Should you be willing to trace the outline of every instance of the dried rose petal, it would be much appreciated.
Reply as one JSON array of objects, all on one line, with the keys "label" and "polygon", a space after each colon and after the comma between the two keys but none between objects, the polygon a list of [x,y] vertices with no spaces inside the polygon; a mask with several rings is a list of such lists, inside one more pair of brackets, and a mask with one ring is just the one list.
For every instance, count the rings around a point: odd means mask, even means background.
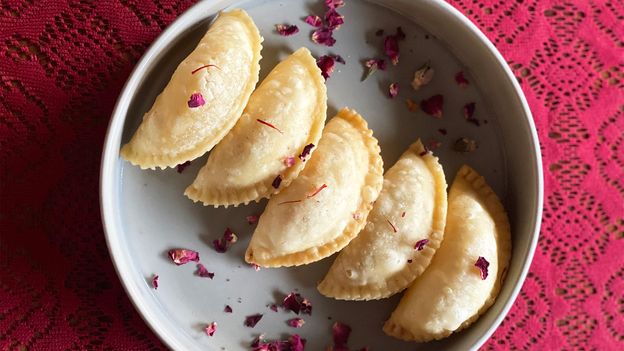
[{"label": "dried rose petal", "polygon": [[344,0],[325,0],[325,4],[327,8],[331,9],[335,9],[341,7],[345,5]]},{"label": "dried rose petal", "polygon": [[275,189],[278,189],[282,181],[282,179],[281,175],[279,175],[273,180],[272,185]]},{"label": "dried rose petal", "polygon": [[176,166],[177,170],[178,173],[182,173],[190,164],[191,166],[191,161],[187,161],[185,162]]},{"label": "dried rose petal", "polygon": [[322,75],[325,79],[326,80],[330,77],[333,72],[335,64],[335,60],[334,57],[328,55],[324,55],[324,56],[319,57],[316,61],[318,67],[320,68]]},{"label": "dried rose petal", "polygon": [[224,309],[224,312],[227,313],[232,313],[233,311],[234,310],[230,307],[232,306],[226,305]]},{"label": "dried rose petal", "polygon": [[292,167],[295,163],[295,157],[293,156],[288,156],[284,158],[283,162],[286,167]]},{"label": "dried rose petal", "polygon": [[406,100],[406,105],[408,109],[408,111],[412,112],[416,112],[418,110],[418,106],[416,102],[409,98],[407,99]]},{"label": "dried rose petal", "polygon": [[369,59],[364,61],[364,64],[367,69],[367,71],[364,76],[362,80],[363,81],[365,80],[375,72],[379,69],[379,70],[383,70],[382,71],[386,69],[386,64],[385,60],[381,59]]},{"label": "dried rose petal", "polygon": [[485,280],[488,276],[488,271],[489,263],[484,257],[480,256],[479,256],[475,264],[476,267],[479,268],[480,272],[480,276],[482,280]]},{"label": "dried rose petal", "polygon": [[259,271],[261,269],[260,266],[254,263],[252,263],[250,264],[255,271]]},{"label": "dried rose petal", "polygon": [[425,246],[429,241],[428,239],[422,239],[418,241],[417,241],[414,247],[415,250],[419,251],[423,250]]},{"label": "dried rose petal", "polygon": [[269,308],[273,311],[276,312],[278,312],[278,308],[277,304],[271,304]]},{"label": "dried rose petal", "polygon": [[393,98],[397,96],[399,92],[399,88],[398,83],[394,82],[390,84],[388,94],[390,98]]},{"label": "dried rose petal", "polygon": [[311,314],[312,306],[308,299],[302,297],[299,293],[292,292],[286,296],[283,301],[282,305],[285,309],[290,310],[297,314]]},{"label": "dried rose petal", "polygon": [[325,28],[321,28],[316,30],[312,33],[312,38],[311,36],[312,41],[318,44],[328,46],[330,47],[334,45],[336,41],[332,36],[333,32],[331,29]]},{"label": "dried rose petal", "polygon": [[437,94],[427,99],[422,100],[420,104],[421,109],[426,113],[432,116],[437,118],[441,118],[443,114],[443,103],[444,99],[441,94]]},{"label": "dried rose petal", "polygon": [[256,314],[248,316],[247,316],[245,320],[244,325],[251,328],[255,327],[256,324],[262,319],[263,315],[261,314]]},{"label": "dried rose petal", "polygon": [[213,240],[213,246],[217,252],[222,253],[226,252],[228,248],[232,245],[237,242],[238,237],[236,235],[230,228],[226,228],[222,238]]},{"label": "dried rose petal", "polygon": [[217,325],[217,323],[215,322],[213,322],[210,324],[204,329],[206,334],[209,336],[213,336],[216,331]]},{"label": "dried rose petal", "polygon": [[289,337],[289,344],[290,342],[289,348],[290,346],[289,351],[304,351],[306,340],[301,338],[298,334],[293,334],[293,335]]},{"label": "dried rose petal", "polygon": [[199,257],[199,253],[195,251],[187,249],[173,249],[168,252],[169,256],[173,262],[177,265],[182,265],[187,263],[191,261],[198,262],[200,258]]},{"label": "dried rose petal", "polygon": [[159,276],[157,275],[153,275],[151,282],[152,286],[156,291],[158,287],[158,282]]},{"label": "dried rose petal", "polygon": [[347,325],[340,322],[335,322],[332,327],[332,333],[334,345],[338,347],[342,346],[346,346],[349,337],[351,332],[351,328]]},{"label": "dried rose petal", "polygon": [[299,32],[299,28],[295,25],[281,24],[276,24],[275,27],[279,35],[286,36],[290,36],[295,34]]},{"label": "dried rose petal", "polygon": [[287,324],[290,326],[294,328],[301,328],[305,323],[305,321],[301,318],[294,318],[289,320],[288,319]]},{"label": "dried rose petal", "polygon": [[414,90],[418,90],[419,88],[428,84],[432,79],[434,75],[434,71],[429,64],[430,63],[426,63],[415,71],[413,80],[412,80],[411,84]]},{"label": "dried rose petal", "polygon": [[466,153],[467,152],[471,152],[477,149],[478,145],[476,141],[465,137],[464,137],[457,139],[453,147],[454,151]]},{"label": "dried rose petal", "polygon": [[455,80],[458,85],[463,88],[464,87],[465,87],[470,84],[469,83],[468,80],[464,77],[464,73],[462,70],[455,75]]},{"label": "dried rose petal", "polygon": [[335,9],[329,9],[325,14],[325,21],[328,29],[333,30],[337,30],[343,23],[344,25],[344,16],[340,15]]},{"label": "dried rose petal", "polygon": [[306,23],[314,27],[318,28],[322,26],[322,20],[319,16],[313,15],[308,15],[304,20]]},{"label": "dried rose petal", "polygon": [[476,105],[474,102],[471,102],[464,105],[463,110],[464,117],[467,122],[475,124],[476,126],[480,126],[480,124],[479,120],[474,117],[474,116]]},{"label": "dried rose petal", "polygon": [[196,108],[204,105],[205,101],[201,93],[193,93],[190,97],[187,103],[189,108]]},{"label": "dried rose petal", "polygon": [[442,144],[441,142],[435,139],[429,141],[428,146],[429,149],[432,150],[439,148]]},{"label": "dried rose petal", "polygon": [[375,34],[377,36],[382,36],[384,33],[384,29],[380,29],[376,31]]},{"label": "dried rose petal", "polygon": [[301,161],[304,162],[306,161],[308,156],[310,155],[311,151],[315,146],[314,144],[307,144],[303,149],[300,155],[298,156]]},{"label": "dried rose petal", "polygon": [[259,218],[259,215],[248,215],[250,216],[246,216],[246,220],[250,226],[258,222]]},{"label": "dried rose petal", "polygon": [[265,334],[260,334],[259,336],[254,339],[250,345],[253,348],[260,346],[264,341]]},{"label": "dried rose petal", "polygon": [[201,277],[206,277],[212,279],[214,278],[214,273],[208,271],[204,265],[200,263],[197,264],[197,269],[196,274],[200,276]]},{"label": "dried rose petal", "polygon": [[445,128],[441,128],[437,130],[439,131],[438,132],[443,135],[447,135],[447,130]]},{"label": "dried rose petal", "polygon": [[355,220],[359,220],[363,217],[362,216],[360,213],[356,212],[352,214],[353,219]]},{"label": "dried rose petal", "polygon": [[397,27],[396,33],[393,35],[389,35],[385,37],[384,44],[384,52],[388,58],[389,58],[393,65],[397,65],[399,61],[399,43],[398,45],[399,40],[402,40],[406,37],[401,28],[402,27]]}]

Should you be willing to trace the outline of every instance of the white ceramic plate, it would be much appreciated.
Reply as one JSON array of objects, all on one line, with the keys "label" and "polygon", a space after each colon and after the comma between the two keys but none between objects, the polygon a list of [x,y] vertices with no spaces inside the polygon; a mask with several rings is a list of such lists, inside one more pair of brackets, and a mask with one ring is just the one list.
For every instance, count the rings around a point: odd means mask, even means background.
[{"label": "white ceramic plate", "polygon": [[[459,350],[476,349],[489,337],[509,309],[523,282],[537,241],[542,201],[542,172],[537,137],[527,105],[517,83],[500,55],[478,30],[458,12],[442,1],[425,0],[349,1],[340,11],[347,21],[335,34],[338,43],[331,49],[310,42],[311,28],[301,20],[309,13],[323,15],[322,1],[202,1],[185,13],[159,37],[138,64],[120,96],[111,121],[102,159],[101,188],[102,214],[110,252],[121,280],[140,314],[165,343],[177,350],[245,350],[254,337],[261,333],[272,339],[295,331],[308,340],[307,350],[322,350],[331,343],[330,326],[335,321],[341,321],[353,327],[350,345],[353,349],[367,346],[374,350]],[[450,182],[461,163],[468,163],[484,176],[503,200],[510,214],[514,247],[510,270],[500,295],[494,306],[471,327],[441,342],[415,344],[398,341],[384,335],[380,327],[398,302],[399,296],[375,302],[348,302],[331,300],[320,295],[315,287],[330,265],[332,257],[304,267],[255,270],[244,263],[243,254],[253,230],[245,221],[245,216],[261,212],[265,203],[226,209],[215,209],[194,204],[182,194],[206,160],[206,156],[196,160],[181,175],[174,170],[142,171],[119,158],[119,147],[127,141],[179,62],[189,53],[206,30],[216,11],[234,7],[245,8],[255,21],[265,39],[264,43],[261,78],[280,60],[301,46],[306,46],[317,56],[328,53],[340,54],[347,60],[346,65],[339,65],[328,82],[328,119],[342,106],[353,107],[367,119],[380,143],[386,169],[393,164],[404,149],[417,138],[442,141],[442,147],[434,151],[440,158]],[[400,25],[408,37],[401,44],[400,64],[361,82],[364,58],[382,57],[382,38],[373,35],[379,28],[392,33]],[[284,295],[295,289],[313,302],[313,313],[301,330],[290,328],[284,322],[295,314],[268,310],[267,305],[280,302]],[[165,255],[169,249],[178,247],[199,250],[204,265],[217,276],[212,280],[194,276],[195,265],[175,266]],[[421,112],[411,113],[406,109],[405,98],[417,101],[438,93],[444,94],[444,118],[437,120]],[[436,76],[429,85],[416,92],[409,86],[414,70],[426,61],[430,61]],[[227,226],[239,234],[240,241],[226,254],[217,254],[209,243],[221,235]],[[478,140],[480,149],[468,155],[452,151],[453,141],[464,136]],[[462,105],[474,101],[477,107],[475,117],[488,123],[478,127],[463,121]],[[291,23],[300,26],[300,33],[291,37],[280,37],[274,31],[274,24]],[[263,312],[264,317],[253,330],[242,325],[246,315]],[[454,82],[454,75],[462,69],[471,84],[463,90]],[[399,81],[400,94],[394,101],[387,97],[388,84]],[[214,320],[220,325],[214,337],[205,336],[203,327]],[[160,289],[152,289],[149,278],[154,274],[160,275]],[[224,314],[225,304],[232,306],[234,313]],[[448,136],[440,135],[438,128],[447,128]]]}]

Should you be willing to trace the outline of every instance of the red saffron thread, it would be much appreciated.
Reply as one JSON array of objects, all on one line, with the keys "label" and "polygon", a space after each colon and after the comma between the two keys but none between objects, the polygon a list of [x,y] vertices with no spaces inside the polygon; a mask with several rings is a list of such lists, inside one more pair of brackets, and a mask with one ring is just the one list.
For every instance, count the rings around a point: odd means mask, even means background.
[{"label": "red saffron thread", "polygon": [[325,184],[324,184],[318,188],[315,192],[307,196],[307,198],[311,198],[315,196],[321,191],[328,186]]},{"label": "red saffron thread", "polygon": [[301,200],[289,200],[291,201],[287,201],[279,203],[277,204],[280,205],[293,203],[297,203],[303,201]]},{"label": "red saffron thread", "polygon": [[278,131],[279,133],[283,134],[283,132],[272,124],[260,119],[257,119],[255,120],[262,124],[267,126]]},{"label": "red saffron thread", "polygon": [[202,66],[192,71],[191,74],[194,74],[202,69],[207,68],[214,67],[220,70],[220,68],[218,66],[210,64],[209,64]]},{"label": "red saffron thread", "polygon": [[398,231],[395,225],[386,217],[387,222],[391,227],[394,233],[397,233]]}]

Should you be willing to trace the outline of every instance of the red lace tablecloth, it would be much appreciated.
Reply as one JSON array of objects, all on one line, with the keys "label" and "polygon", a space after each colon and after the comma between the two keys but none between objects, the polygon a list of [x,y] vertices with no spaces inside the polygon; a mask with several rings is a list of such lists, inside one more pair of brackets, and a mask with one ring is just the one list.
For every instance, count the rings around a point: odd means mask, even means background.
[{"label": "red lace tablecloth", "polygon": [[[107,252],[98,209],[98,177],[101,147],[112,107],[133,66],[156,36],[194,1],[83,0],[51,1],[0,0],[0,199],[0,350],[97,349],[133,350],[166,348],[139,318],[120,285]],[[483,349],[490,350],[571,350],[624,350],[624,3],[619,0],[564,1],[510,0],[455,0],[451,3],[473,20],[499,48],[520,82],[532,109],[542,145],[546,190],[543,228],[531,272],[511,312]]]}]

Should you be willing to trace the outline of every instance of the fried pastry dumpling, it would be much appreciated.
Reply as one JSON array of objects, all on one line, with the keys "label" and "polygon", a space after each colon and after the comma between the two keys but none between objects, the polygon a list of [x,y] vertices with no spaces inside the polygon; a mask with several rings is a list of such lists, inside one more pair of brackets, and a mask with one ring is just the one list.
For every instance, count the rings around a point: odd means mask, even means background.
[{"label": "fried pastry dumpling", "polygon": [[245,258],[247,262],[267,267],[292,266],[306,264],[320,260],[342,249],[355,237],[366,223],[366,218],[381,189],[383,181],[383,165],[377,140],[373,136],[364,119],[353,110],[344,108],[325,127],[318,147],[299,176],[285,189],[270,198],[264,212],[261,216],[246,253]]},{"label": "fried pastry dumpling", "polygon": [[506,213],[496,194],[474,170],[464,165],[459,171],[450,189],[447,221],[444,238],[431,263],[422,275],[409,287],[384,327],[386,334],[405,340],[412,340],[422,342],[445,337],[471,324],[492,305],[499,291],[507,269],[511,253],[510,227]]},{"label": "fried pastry dumpling", "polygon": [[444,172],[436,157],[426,150],[418,139],[386,173],[382,190],[367,218],[367,224],[354,240],[340,252],[323,281],[317,287],[324,296],[347,300],[368,300],[385,298],[403,290],[426,269],[442,240],[446,221],[447,203],[446,182]]},{"label": "fried pastry dumpling", "polygon": [[132,138],[121,150],[121,156],[133,164],[145,169],[164,168],[171,167],[199,157],[214,147],[228,132],[235,124],[242,112],[258,80],[261,45],[263,39],[251,18],[242,10],[233,10],[220,14],[194,50],[178,65],[169,82],[146,114]]},{"label": "fried pastry dumpling", "polygon": [[268,75],[251,96],[242,116],[232,130],[210,153],[207,163],[200,171],[194,182],[186,190],[185,194],[194,201],[200,201],[207,205],[236,205],[268,197],[286,187],[298,176],[305,164],[298,156],[303,153],[306,145],[318,145],[326,118],[327,96],[324,80],[314,58],[306,48],[301,48],[277,65]]}]

